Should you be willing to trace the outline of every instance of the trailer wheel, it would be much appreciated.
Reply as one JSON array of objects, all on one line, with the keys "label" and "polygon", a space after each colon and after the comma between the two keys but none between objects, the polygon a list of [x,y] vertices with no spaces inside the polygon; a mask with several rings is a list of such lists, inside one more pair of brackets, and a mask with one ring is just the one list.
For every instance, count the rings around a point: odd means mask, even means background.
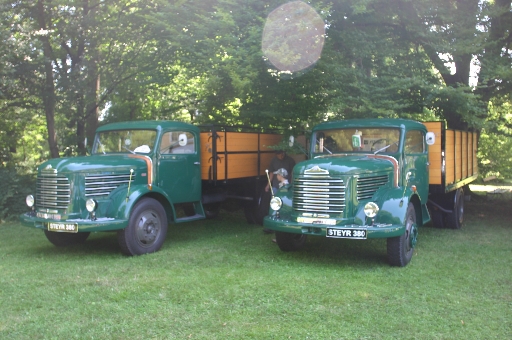
[{"label": "trailer wheel", "polygon": [[252,224],[257,223],[257,219],[256,214],[257,210],[256,205],[254,201],[246,201],[248,202],[244,202],[244,207],[243,205],[244,213],[245,217],[248,224]]},{"label": "trailer wheel", "polygon": [[264,217],[268,215],[269,210],[270,206],[271,194],[270,189],[269,192],[265,191],[265,186],[263,186],[259,192],[257,198],[255,206],[255,211],[254,215],[255,219],[255,222],[261,225],[263,225],[263,221]]},{"label": "trailer wheel", "polygon": [[304,246],[307,239],[307,235],[291,233],[281,232],[276,231],[275,235],[276,237],[276,242],[279,247],[281,251],[295,251],[300,249]]},{"label": "trailer wheel", "polygon": [[145,198],[136,204],[131,214],[127,228],[118,231],[118,241],[123,253],[130,256],[156,252],[161,248],[165,240],[168,226],[167,223],[167,217],[164,209],[160,203],[156,200],[151,198]]},{"label": "trailer wheel", "polygon": [[404,267],[409,263],[413,255],[413,251],[417,241],[417,230],[415,209],[413,204],[409,202],[406,214],[405,225],[406,229],[404,234],[400,236],[387,239],[387,252],[389,264],[392,266]]},{"label": "trailer wheel", "polygon": [[44,230],[45,235],[50,242],[54,245],[58,247],[62,247],[80,244],[84,243],[90,234],[89,232],[71,233],[54,232],[52,231]]},{"label": "trailer wheel", "polygon": [[462,188],[458,188],[450,197],[450,206],[453,202],[453,212],[447,215],[447,227],[453,229],[459,229],[462,227],[464,214],[464,192]]}]

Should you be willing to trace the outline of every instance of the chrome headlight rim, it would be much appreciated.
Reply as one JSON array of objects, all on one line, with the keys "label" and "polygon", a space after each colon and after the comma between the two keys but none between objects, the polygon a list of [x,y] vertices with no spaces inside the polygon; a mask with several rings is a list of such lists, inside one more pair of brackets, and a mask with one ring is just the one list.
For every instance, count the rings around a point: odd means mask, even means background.
[{"label": "chrome headlight rim", "polygon": [[86,202],[85,207],[86,205],[86,210],[91,213],[95,211],[97,207],[97,202],[93,199],[88,199]]},{"label": "chrome headlight rim", "polygon": [[26,196],[26,201],[25,199],[26,205],[30,208],[32,208],[33,207],[35,203],[35,199],[33,195],[32,196],[31,194]]},{"label": "chrome headlight rim", "polygon": [[379,212],[379,208],[377,204],[373,202],[367,202],[364,207],[364,211],[365,215],[369,218],[374,218],[377,214]]},{"label": "chrome headlight rim", "polygon": [[270,204],[270,208],[275,211],[276,211],[280,210],[282,206],[282,202],[281,198],[275,196],[271,198]]}]

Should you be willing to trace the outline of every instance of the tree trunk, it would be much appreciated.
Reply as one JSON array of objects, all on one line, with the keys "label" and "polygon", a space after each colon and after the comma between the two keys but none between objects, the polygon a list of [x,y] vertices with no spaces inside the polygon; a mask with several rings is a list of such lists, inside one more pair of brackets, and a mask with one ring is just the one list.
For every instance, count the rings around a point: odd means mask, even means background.
[{"label": "tree trunk", "polygon": [[[43,51],[45,59],[44,65],[45,75],[44,83],[42,91],[48,134],[48,140],[51,158],[59,158],[59,152],[57,144],[57,135],[55,129],[55,91],[53,69],[52,63],[53,57],[53,53],[47,33],[45,34],[41,34],[40,38],[43,45]],[[40,30],[43,32],[47,31],[45,16],[44,0],[38,0],[38,6],[37,17]]]}]

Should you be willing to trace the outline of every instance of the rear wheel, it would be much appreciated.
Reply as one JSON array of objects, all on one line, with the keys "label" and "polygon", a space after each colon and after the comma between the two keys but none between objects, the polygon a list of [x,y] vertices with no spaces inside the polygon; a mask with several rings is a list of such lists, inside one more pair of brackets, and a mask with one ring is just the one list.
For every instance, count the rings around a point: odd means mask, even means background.
[{"label": "rear wheel", "polygon": [[282,232],[277,232],[277,230],[275,234],[276,236],[276,242],[282,251],[295,251],[300,249],[304,246],[307,239],[307,235],[301,234],[290,233]]},{"label": "rear wheel", "polygon": [[45,235],[50,242],[54,245],[58,247],[70,246],[73,245],[80,244],[84,243],[90,234],[89,232],[73,233],[68,233],[56,232],[44,230]]},{"label": "rear wheel", "polygon": [[388,261],[391,266],[405,267],[409,263],[413,255],[413,251],[417,241],[417,230],[415,209],[413,204],[409,203],[406,214],[405,223],[405,233],[400,236],[387,239],[387,246]]},{"label": "rear wheel", "polygon": [[159,250],[165,241],[167,230],[167,217],[164,209],[160,203],[156,200],[151,198],[145,198],[136,204],[131,214],[127,228],[118,231],[118,241],[122,251],[127,255],[138,255],[155,252]]},{"label": "rear wheel", "polygon": [[263,186],[259,192],[257,198],[256,203],[254,209],[255,209],[254,216],[255,222],[261,225],[263,225],[263,221],[264,217],[268,215],[269,210],[270,206],[271,194],[270,189],[269,192],[265,191],[265,186]]},{"label": "rear wheel", "polygon": [[462,188],[458,188],[455,192],[450,194],[450,204],[453,204],[453,212],[447,215],[446,220],[448,228],[455,229],[459,229],[462,227],[464,214],[464,192]]}]

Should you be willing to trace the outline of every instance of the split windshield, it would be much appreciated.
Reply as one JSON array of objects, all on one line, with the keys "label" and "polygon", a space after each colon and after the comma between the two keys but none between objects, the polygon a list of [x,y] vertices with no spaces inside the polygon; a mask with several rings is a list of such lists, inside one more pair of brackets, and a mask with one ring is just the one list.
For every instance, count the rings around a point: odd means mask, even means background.
[{"label": "split windshield", "polygon": [[111,131],[106,131],[97,133],[92,154],[123,153],[149,153],[153,150],[155,143],[157,134],[156,130],[115,130]]},{"label": "split windshield", "polygon": [[350,129],[332,129],[316,131],[314,137],[315,142],[314,153],[326,154],[362,152],[394,153],[398,151],[400,136],[400,130],[397,128],[352,128]]}]

